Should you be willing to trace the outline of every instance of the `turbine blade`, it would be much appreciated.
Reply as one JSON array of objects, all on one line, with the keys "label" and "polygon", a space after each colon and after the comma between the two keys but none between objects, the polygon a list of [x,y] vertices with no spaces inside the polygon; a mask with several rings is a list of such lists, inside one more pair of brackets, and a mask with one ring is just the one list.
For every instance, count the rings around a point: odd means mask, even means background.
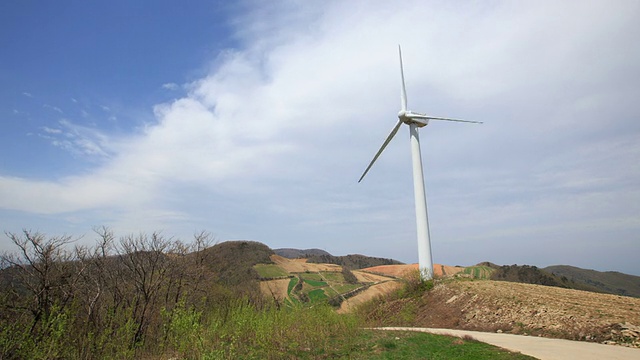
[{"label": "turbine blade", "polygon": [[402,125],[402,121],[398,120],[397,124],[395,126],[378,151],[358,181],[358,183],[360,183],[368,172],[372,166],[395,135],[398,131],[401,125]]},{"label": "turbine blade", "polygon": [[484,122],[477,121],[473,121],[457,119],[449,118],[437,117],[429,116],[425,114],[417,113],[413,112],[409,112],[404,115],[408,118],[413,119],[438,120],[447,121],[461,122],[472,123],[477,123],[481,124]]},{"label": "turbine blade", "polygon": [[403,67],[402,54],[400,45],[398,45],[399,51],[400,65],[401,79],[402,83],[401,94],[401,110],[406,112],[407,108],[407,98],[405,84],[404,74]]},{"label": "turbine blade", "polygon": [[447,118],[431,117],[427,117],[427,119],[432,120],[437,120],[448,121],[457,122],[472,123],[483,124],[483,122],[479,121],[473,121],[457,119]]}]

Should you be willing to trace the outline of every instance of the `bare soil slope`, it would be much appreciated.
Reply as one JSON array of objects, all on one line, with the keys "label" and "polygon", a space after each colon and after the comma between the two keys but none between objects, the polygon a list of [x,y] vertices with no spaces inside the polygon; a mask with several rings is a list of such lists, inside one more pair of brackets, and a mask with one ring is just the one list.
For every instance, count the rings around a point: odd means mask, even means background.
[{"label": "bare soil slope", "polygon": [[280,279],[264,281],[260,281],[260,289],[262,293],[272,298],[276,299],[280,301],[286,299],[288,296],[288,285],[291,279],[287,278],[285,279]]},{"label": "bare soil slope", "polygon": [[311,272],[328,271],[341,271],[342,269],[339,265],[329,264],[324,264],[308,263],[306,259],[290,259],[277,255],[271,255],[270,259],[276,264],[286,271],[290,273],[304,272],[307,271]]},{"label": "bare soil slope", "polygon": [[357,295],[347,299],[343,301],[339,309],[338,308],[338,313],[346,313],[354,310],[359,305],[376,297],[382,296],[398,289],[401,287],[401,283],[398,281],[393,279],[388,281],[384,281],[371,286]]},{"label": "bare soil slope", "polygon": [[[404,264],[400,265],[384,265],[367,268],[362,270],[367,272],[402,278],[406,276],[407,274],[418,270],[418,264]],[[448,276],[456,274],[464,270],[464,267],[458,267],[450,266],[446,265],[434,264],[434,276],[439,277]]]},{"label": "bare soil slope", "polygon": [[580,340],[625,344],[631,346],[640,346],[640,299],[628,297],[537,285],[484,280],[480,281],[455,281],[442,281],[420,299],[399,299],[381,303],[376,312],[382,325],[395,325],[446,328],[496,332],[496,331]]}]

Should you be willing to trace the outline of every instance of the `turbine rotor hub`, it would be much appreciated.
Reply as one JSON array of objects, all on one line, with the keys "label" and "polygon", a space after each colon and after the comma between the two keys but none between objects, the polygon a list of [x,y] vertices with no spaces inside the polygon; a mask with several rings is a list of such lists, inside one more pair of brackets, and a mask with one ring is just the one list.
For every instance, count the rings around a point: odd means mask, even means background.
[{"label": "turbine rotor hub", "polygon": [[424,114],[416,113],[410,111],[404,110],[399,110],[398,117],[400,121],[408,125],[415,124],[419,127],[423,127],[428,125],[429,120]]}]

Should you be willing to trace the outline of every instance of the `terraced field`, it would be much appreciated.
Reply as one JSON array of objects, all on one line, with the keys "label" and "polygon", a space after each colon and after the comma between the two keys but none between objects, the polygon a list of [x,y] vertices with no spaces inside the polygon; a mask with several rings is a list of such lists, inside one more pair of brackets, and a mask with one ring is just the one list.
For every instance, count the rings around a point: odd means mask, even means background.
[{"label": "terraced field", "polygon": [[490,267],[486,266],[471,266],[463,269],[460,273],[462,274],[466,274],[473,278],[478,279],[490,279],[492,274],[495,270]]},{"label": "terraced field", "polygon": [[262,293],[281,302],[292,304],[301,302],[306,303],[311,303],[323,301],[329,301],[334,305],[343,308],[351,308],[354,303],[359,303],[370,297],[366,294],[376,295],[381,294],[381,290],[387,291],[394,286],[380,287],[376,285],[388,282],[399,284],[397,280],[391,277],[357,271],[353,271],[358,282],[354,284],[346,281],[342,272],[342,267],[330,264],[312,264],[306,263],[305,259],[288,259],[275,255],[271,257],[275,264],[259,264],[253,267],[262,279],[260,284]]}]

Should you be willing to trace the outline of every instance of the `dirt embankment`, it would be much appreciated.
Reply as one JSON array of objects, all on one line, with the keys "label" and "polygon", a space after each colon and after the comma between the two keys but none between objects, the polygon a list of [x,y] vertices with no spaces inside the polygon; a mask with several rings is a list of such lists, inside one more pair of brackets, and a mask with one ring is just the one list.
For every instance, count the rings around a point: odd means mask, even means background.
[{"label": "dirt embankment", "polygon": [[[480,281],[457,281],[442,281],[420,299],[410,304],[404,299],[382,304],[382,313],[388,314],[381,321],[385,324],[394,324],[398,318],[415,326],[515,333],[608,343],[615,343],[636,347],[640,347],[640,299],[636,298],[536,285],[484,280]],[[410,308],[411,317],[406,316]]]},{"label": "dirt embankment", "polygon": [[290,281],[289,277],[285,279],[279,279],[264,281],[260,281],[260,288],[262,293],[267,296],[276,300],[281,301],[288,297],[288,286]]},{"label": "dirt embankment", "polygon": [[397,281],[388,281],[382,283],[376,284],[371,286],[365,291],[355,296],[350,298],[343,301],[339,309],[338,308],[338,313],[347,313],[353,311],[356,307],[365,302],[370,300],[375,297],[381,296],[389,293],[401,287],[401,283]]},{"label": "dirt embankment", "polygon": [[331,271],[341,271],[342,269],[339,265],[329,264],[325,264],[307,263],[307,259],[290,259],[277,255],[271,255],[270,259],[277,265],[286,271],[290,273],[296,273],[310,271],[308,272]]},{"label": "dirt embankment", "polygon": [[[402,278],[413,272],[418,271],[418,264],[404,264],[402,265],[384,265],[367,268],[361,270],[367,272]],[[438,264],[434,264],[434,277],[441,277],[454,275],[464,270],[464,268]]]}]

